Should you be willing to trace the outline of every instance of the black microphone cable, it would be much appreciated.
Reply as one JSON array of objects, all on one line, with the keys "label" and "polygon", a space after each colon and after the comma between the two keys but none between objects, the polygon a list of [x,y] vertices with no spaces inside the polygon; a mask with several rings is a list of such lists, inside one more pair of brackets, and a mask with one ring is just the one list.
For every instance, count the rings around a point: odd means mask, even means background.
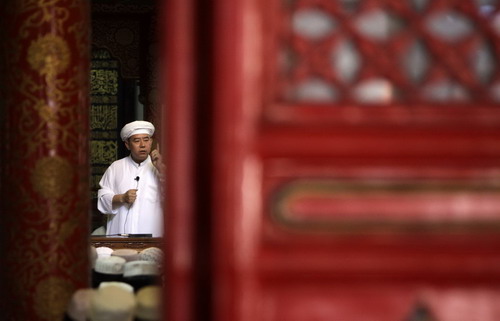
[{"label": "black microphone cable", "polygon": [[[126,214],[126,218],[123,227],[123,231],[125,232],[125,229],[128,218],[129,213],[130,209],[133,205],[133,202],[129,207]],[[138,186],[140,178],[141,177],[137,176],[133,179],[137,182],[136,185],[136,191],[138,188]],[[125,233],[124,233],[120,235],[126,236],[129,234]],[[134,202],[135,204],[135,201]]]}]

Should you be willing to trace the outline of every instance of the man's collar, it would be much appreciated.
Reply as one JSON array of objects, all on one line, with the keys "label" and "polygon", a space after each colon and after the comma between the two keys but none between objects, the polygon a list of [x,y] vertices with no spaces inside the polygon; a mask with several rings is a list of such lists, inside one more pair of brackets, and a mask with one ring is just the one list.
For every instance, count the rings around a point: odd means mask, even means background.
[{"label": "man's collar", "polygon": [[147,163],[151,162],[151,159],[149,154],[148,156],[143,162],[139,163],[135,162],[130,154],[128,157],[129,160],[134,166],[139,167],[143,166]]}]

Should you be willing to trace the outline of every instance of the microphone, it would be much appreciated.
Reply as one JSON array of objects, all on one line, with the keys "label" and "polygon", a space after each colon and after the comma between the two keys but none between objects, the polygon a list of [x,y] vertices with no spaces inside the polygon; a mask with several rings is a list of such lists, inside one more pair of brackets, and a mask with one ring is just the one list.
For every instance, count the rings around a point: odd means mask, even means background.
[{"label": "microphone", "polygon": [[[132,203],[128,208],[126,215],[125,221],[123,225],[123,230],[125,230],[126,225],[128,218],[130,209],[133,205]],[[138,188],[138,186],[140,178],[141,177],[137,176],[133,179],[137,182],[136,187],[137,190]],[[128,236],[128,234],[120,234],[120,236]]]}]

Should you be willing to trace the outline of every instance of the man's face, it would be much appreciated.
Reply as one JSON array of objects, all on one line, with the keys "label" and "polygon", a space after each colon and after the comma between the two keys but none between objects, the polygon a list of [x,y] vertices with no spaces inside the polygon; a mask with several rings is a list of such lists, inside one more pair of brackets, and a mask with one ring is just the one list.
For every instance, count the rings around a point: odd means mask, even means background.
[{"label": "man's face", "polygon": [[130,137],[125,143],[127,149],[131,151],[131,156],[134,161],[140,163],[147,159],[148,156],[151,151],[152,139],[149,135],[145,134],[137,134]]}]

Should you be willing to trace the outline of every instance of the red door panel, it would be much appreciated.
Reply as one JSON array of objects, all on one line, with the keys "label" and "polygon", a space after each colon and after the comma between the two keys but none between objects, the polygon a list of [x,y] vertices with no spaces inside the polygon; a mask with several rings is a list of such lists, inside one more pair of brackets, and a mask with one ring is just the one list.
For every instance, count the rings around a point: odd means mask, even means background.
[{"label": "red door panel", "polygon": [[[209,199],[203,213],[210,223],[210,310],[214,320],[262,320],[275,321],[333,320],[352,321],[377,320],[410,320],[423,310],[431,320],[452,320],[457,303],[464,309],[463,317],[476,312],[484,320],[495,320],[494,298],[498,296],[500,277],[500,96],[499,87],[497,3],[468,0],[460,1],[354,1],[308,0],[279,1],[217,0],[213,7],[211,76],[201,79],[211,84],[207,138],[211,148],[207,155],[194,160],[198,166],[210,165],[209,183],[204,191]],[[207,116],[206,106],[200,103],[196,111]]]}]

